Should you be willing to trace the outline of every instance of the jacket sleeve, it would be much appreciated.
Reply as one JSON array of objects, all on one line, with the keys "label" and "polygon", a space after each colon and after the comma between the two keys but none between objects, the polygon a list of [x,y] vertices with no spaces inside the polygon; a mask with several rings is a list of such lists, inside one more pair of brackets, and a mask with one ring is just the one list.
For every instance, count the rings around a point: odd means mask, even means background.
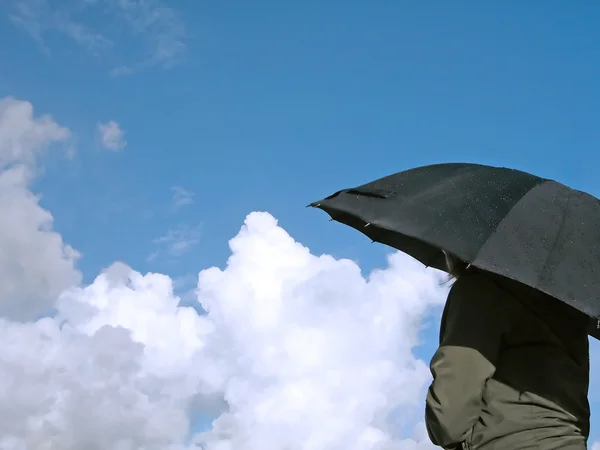
[{"label": "jacket sleeve", "polygon": [[482,396],[486,383],[494,374],[502,339],[507,327],[507,323],[496,286],[483,275],[473,274],[459,278],[451,288],[442,320],[440,335],[440,345],[433,357],[430,365],[433,381],[428,391],[426,402],[426,424],[429,437],[434,444],[444,448],[455,448],[463,442],[480,415],[482,406]]}]

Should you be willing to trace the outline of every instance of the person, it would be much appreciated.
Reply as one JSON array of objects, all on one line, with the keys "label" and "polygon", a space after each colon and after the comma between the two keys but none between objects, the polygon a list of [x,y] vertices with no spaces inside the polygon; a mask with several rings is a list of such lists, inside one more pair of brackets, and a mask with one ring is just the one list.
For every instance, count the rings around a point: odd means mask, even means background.
[{"label": "person", "polygon": [[559,449],[586,450],[590,424],[590,409],[588,400],[589,364],[588,317],[569,306],[525,285],[472,268],[447,255],[448,270],[455,280],[449,292],[442,318],[439,346],[430,363],[433,380],[427,393],[425,419],[428,435],[435,445],[448,449],[486,450]]}]

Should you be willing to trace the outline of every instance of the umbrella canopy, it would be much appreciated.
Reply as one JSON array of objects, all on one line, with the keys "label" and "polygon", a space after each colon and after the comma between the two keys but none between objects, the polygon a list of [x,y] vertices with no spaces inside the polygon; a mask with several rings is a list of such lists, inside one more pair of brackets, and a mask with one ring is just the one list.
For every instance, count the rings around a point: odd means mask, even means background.
[{"label": "umbrella canopy", "polygon": [[373,240],[389,245],[410,255],[428,266],[446,271],[444,251],[480,269],[521,282],[567,303],[600,322],[600,200],[590,195],[559,183],[517,170],[465,163],[449,163],[421,167],[397,173],[355,188],[345,189],[309,205],[324,210],[335,220],[357,229]]}]

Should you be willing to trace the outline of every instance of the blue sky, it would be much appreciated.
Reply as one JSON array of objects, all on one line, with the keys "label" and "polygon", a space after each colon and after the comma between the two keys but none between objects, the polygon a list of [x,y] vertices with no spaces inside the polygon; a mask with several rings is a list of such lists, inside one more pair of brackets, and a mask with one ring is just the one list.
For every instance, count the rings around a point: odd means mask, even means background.
[{"label": "blue sky", "polygon": [[[48,2],[53,8],[70,12],[70,21],[110,35],[113,43],[106,48],[97,40],[92,44],[48,19],[48,10],[39,11],[25,24],[14,20],[20,1],[7,1],[0,6],[0,97],[11,96],[32,102],[38,112],[51,113],[59,123],[66,123],[77,136],[77,152],[69,164],[49,158],[35,189],[43,192],[42,205],[54,213],[56,229],[84,255],[80,264],[86,281],[117,259],[141,271],[159,271],[184,280],[198,268],[224,264],[229,252],[226,241],[236,234],[247,212],[267,209],[291,235],[317,252],[359,260],[363,271],[383,264],[387,250],[338,225],[328,223],[324,215],[303,206],[334,191],[414,166],[450,160],[510,166],[553,178],[598,196],[600,108],[599,70],[600,6],[597,2],[429,2],[273,2],[167,2],[177,14],[164,20],[168,26],[141,30],[96,5],[80,11],[68,2]],[[98,121],[116,120],[126,132],[127,147],[118,153],[102,150],[95,128]],[[188,251],[171,257],[158,239],[170,231],[181,230],[191,243]],[[194,194],[194,204],[172,211],[173,186],[180,186]],[[432,330],[419,356],[428,358],[436,341]],[[43,30],[36,41],[34,29]]]}]

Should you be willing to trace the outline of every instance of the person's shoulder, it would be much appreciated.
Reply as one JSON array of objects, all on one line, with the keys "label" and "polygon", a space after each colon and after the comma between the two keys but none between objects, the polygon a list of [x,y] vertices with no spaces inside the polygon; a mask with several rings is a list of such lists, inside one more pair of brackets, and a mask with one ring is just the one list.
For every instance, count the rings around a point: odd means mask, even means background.
[{"label": "person's shoulder", "polygon": [[499,292],[500,288],[489,275],[484,272],[477,270],[472,270],[461,275],[454,283],[451,290],[455,291],[459,291],[462,293],[477,292],[482,293],[487,292],[485,293]]},{"label": "person's shoulder", "polygon": [[462,275],[456,280],[451,288],[449,298],[458,303],[467,304],[476,309],[484,308],[489,309],[504,309],[506,300],[506,293],[494,280],[494,279],[484,272],[475,270]]}]

